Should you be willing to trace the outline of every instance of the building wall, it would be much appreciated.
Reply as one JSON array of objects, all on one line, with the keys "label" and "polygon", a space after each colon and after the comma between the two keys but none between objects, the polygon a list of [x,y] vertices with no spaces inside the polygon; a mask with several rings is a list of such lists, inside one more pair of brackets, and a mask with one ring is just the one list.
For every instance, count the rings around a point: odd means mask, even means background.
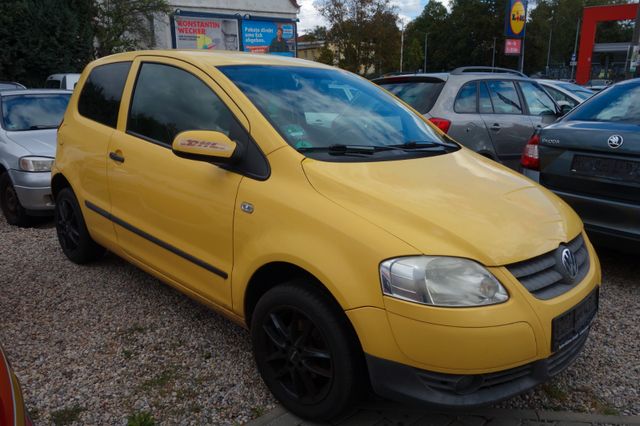
[{"label": "building wall", "polygon": [[[173,12],[177,9],[185,11],[212,13],[231,15],[239,14],[243,16],[248,14],[254,16],[283,18],[296,20],[299,7],[294,0],[178,0],[176,1],[168,1]],[[170,22],[171,17],[167,15],[155,16],[153,26],[155,37],[155,49],[167,49],[172,47],[171,37]]]}]

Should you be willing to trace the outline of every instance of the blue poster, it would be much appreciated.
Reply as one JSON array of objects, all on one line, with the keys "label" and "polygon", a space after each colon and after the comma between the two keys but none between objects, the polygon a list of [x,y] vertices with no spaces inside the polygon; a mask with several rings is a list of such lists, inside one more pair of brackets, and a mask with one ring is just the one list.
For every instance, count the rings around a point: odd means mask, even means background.
[{"label": "blue poster", "polygon": [[243,50],[247,52],[273,54],[294,57],[296,48],[295,37],[295,24],[291,22],[280,22],[256,20],[242,20],[242,32]]}]

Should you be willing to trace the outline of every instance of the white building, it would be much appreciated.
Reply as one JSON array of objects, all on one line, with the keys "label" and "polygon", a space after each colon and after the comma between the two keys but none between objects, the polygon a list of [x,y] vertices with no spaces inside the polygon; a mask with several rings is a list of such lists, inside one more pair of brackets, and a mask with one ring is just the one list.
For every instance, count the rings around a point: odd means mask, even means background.
[{"label": "white building", "polygon": [[295,42],[297,17],[300,7],[295,0],[170,0],[171,14],[154,18],[153,26],[156,49],[179,48],[186,48],[236,50],[242,50],[263,53],[273,53],[291,56],[295,56],[296,46]]}]

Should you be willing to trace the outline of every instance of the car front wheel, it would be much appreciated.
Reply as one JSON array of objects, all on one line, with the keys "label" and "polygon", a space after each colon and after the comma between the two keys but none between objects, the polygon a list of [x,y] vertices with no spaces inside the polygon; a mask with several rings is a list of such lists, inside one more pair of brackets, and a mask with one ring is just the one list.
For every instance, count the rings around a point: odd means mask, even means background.
[{"label": "car front wheel", "polygon": [[252,317],[251,328],[253,348],[258,368],[269,389],[280,402],[295,415],[317,421],[332,420],[349,409],[362,392],[364,366],[361,349],[344,313],[321,292],[308,283],[298,282],[279,285],[268,291],[258,302]]},{"label": "car front wheel", "polygon": [[15,189],[7,172],[0,176],[0,207],[8,223],[11,225],[24,227],[30,225],[31,221],[26,211],[20,203]]}]

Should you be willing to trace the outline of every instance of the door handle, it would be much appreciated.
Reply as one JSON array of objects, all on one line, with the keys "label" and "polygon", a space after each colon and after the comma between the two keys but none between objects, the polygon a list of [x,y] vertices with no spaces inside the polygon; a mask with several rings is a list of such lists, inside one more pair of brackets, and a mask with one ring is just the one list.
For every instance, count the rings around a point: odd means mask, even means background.
[{"label": "door handle", "polygon": [[124,163],[125,159],[123,156],[115,152],[110,152],[108,157],[114,161],[121,163]]},{"label": "door handle", "polygon": [[501,127],[498,123],[494,123],[490,128],[492,129],[490,130],[498,131],[502,128]]}]

